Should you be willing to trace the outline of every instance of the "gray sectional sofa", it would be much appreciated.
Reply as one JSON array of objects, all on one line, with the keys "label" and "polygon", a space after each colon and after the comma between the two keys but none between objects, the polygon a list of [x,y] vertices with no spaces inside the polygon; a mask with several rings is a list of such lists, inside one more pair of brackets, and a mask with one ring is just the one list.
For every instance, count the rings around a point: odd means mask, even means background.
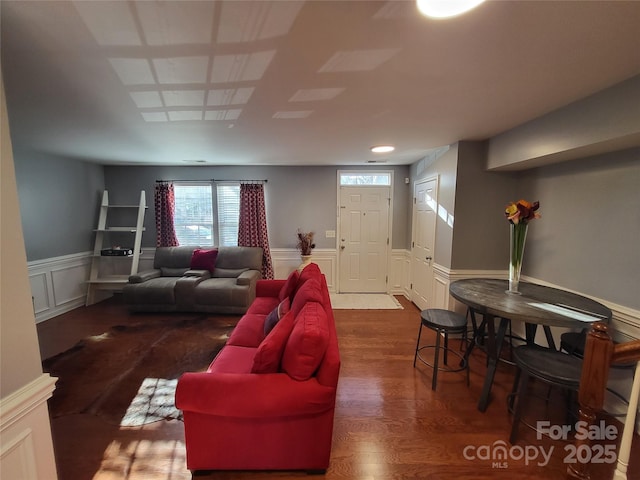
[{"label": "gray sectional sofa", "polygon": [[214,270],[206,270],[199,268],[191,269],[193,253],[197,247],[182,247],[160,247],[156,249],[153,269],[131,275],[123,290],[123,300],[131,311],[139,312],[180,311],[232,314],[244,314],[255,298],[257,280],[261,278],[263,250],[257,247],[218,247]]}]

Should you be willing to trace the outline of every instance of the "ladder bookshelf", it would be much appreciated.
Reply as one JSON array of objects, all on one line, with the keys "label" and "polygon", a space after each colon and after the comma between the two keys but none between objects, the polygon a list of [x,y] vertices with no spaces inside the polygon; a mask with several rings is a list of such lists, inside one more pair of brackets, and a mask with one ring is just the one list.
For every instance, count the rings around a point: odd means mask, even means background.
[{"label": "ladder bookshelf", "polygon": [[[128,281],[128,277],[138,272],[138,267],[141,250],[141,244],[145,212],[147,208],[146,204],[145,191],[141,190],[139,203],[135,205],[113,205],[109,203],[108,191],[104,190],[101,203],[98,224],[95,230],[95,244],[92,259],[87,291],[86,307],[96,302],[96,293],[101,290],[112,291],[120,291]],[[108,241],[111,233],[132,233],[134,237],[132,251],[130,255],[107,256],[102,254],[102,250],[105,249],[105,241]],[[122,259],[131,259],[131,264],[129,275],[104,275],[103,261],[110,258],[112,262]],[[137,208],[136,226],[113,226],[109,224],[109,213],[118,210],[124,210],[130,210],[132,215]]]}]

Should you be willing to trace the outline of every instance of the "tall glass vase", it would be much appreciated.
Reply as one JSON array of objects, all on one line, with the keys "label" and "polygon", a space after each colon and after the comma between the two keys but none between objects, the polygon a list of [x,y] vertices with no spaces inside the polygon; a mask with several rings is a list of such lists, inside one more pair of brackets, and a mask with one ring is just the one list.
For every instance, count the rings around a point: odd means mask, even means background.
[{"label": "tall glass vase", "polygon": [[509,288],[506,293],[516,294],[520,294],[519,290],[519,286],[521,271],[523,257],[528,227],[528,223],[520,223],[516,224],[510,224],[510,252],[509,275]]}]

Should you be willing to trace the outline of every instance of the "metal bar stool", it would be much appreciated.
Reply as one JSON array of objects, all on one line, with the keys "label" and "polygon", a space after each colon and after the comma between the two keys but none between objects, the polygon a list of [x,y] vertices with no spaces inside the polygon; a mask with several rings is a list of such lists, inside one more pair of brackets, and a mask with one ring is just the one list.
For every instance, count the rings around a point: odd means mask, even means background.
[{"label": "metal bar stool", "polygon": [[[509,402],[509,406],[513,411],[512,427],[510,435],[510,444],[516,444],[519,425],[525,408],[529,398],[527,391],[530,377],[535,378],[551,386],[559,387],[569,392],[567,408],[568,413],[573,399],[571,394],[578,391],[582,367],[582,360],[574,356],[549,348],[532,345],[517,347],[514,351],[514,359],[518,368]],[[515,399],[515,409],[513,404]]]},{"label": "metal bar stool", "polygon": [[[467,309],[467,316],[471,319],[472,325],[472,337],[465,351],[465,357],[468,359],[473,350],[476,346],[486,353],[485,339],[486,337],[486,325],[487,321],[486,317],[479,312],[470,307]],[[514,340],[524,344],[528,343],[527,339],[517,335],[512,332],[512,324],[510,320],[508,320],[508,333],[506,333],[504,338],[509,340],[509,351],[512,355],[513,349],[517,346],[513,344]],[[515,365],[515,362],[502,356],[497,359],[498,361],[511,365]],[[476,319],[476,314],[482,315],[482,319],[479,324]]]},{"label": "metal bar stool", "polygon": [[[469,384],[469,367],[466,357],[455,350],[449,348],[448,343],[448,338],[449,334],[461,334],[465,344],[467,340],[467,320],[465,316],[448,310],[440,309],[429,309],[421,312],[421,320],[416,347],[413,366],[415,368],[418,358],[423,363],[433,368],[432,390],[436,390],[437,376],[439,370],[443,371],[454,372],[466,370],[467,387]],[[436,344],[420,346],[420,340],[423,326],[429,328],[436,332]],[[429,348],[435,348],[434,362],[432,364],[422,358],[420,351]],[[461,359],[459,368],[448,367],[448,352],[452,353]],[[441,348],[443,351],[443,360],[445,367],[439,367],[439,357]],[[441,336],[444,336],[444,347],[441,347]]]}]

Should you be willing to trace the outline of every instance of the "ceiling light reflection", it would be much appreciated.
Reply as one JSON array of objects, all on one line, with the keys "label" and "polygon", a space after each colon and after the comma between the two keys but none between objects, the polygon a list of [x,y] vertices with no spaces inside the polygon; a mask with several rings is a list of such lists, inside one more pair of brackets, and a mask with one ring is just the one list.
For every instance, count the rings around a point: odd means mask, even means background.
[{"label": "ceiling light reflection", "polygon": [[483,0],[417,0],[417,8],[425,16],[436,18],[447,18],[459,15],[468,12],[485,1]]},{"label": "ceiling light reflection", "polygon": [[369,149],[374,153],[387,153],[391,152],[395,150],[395,147],[391,145],[376,145],[378,146],[373,146]]}]

